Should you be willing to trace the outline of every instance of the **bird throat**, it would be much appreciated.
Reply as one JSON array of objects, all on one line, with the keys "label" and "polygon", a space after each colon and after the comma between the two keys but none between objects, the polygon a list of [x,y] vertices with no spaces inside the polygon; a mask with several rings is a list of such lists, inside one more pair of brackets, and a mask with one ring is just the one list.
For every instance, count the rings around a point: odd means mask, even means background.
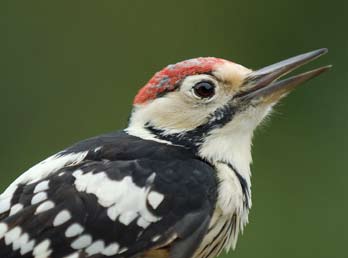
[{"label": "bird throat", "polygon": [[237,110],[236,108],[229,104],[226,105],[214,111],[208,118],[207,122],[193,129],[176,133],[168,133],[166,129],[157,127],[148,122],[145,125],[145,129],[147,130],[157,138],[163,140],[167,141],[175,145],[179,145],[197,152],[202,144],[204,144],[205,138],[209,136],[213,130],[218,129],[223,127],[230,122],[233,118]]}]

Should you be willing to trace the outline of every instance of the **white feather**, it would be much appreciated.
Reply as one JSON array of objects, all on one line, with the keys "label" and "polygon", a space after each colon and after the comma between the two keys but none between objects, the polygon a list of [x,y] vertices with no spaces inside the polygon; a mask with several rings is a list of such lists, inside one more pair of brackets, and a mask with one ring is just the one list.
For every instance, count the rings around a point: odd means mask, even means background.
[{"label": "white feather", "polygon": [[[138,217],[145,221],[149,224],[158,221],[160,218],[152,214],[146,205],[149,191],[146,187],[140,187],[135,184],[130,176],[126,176],[121,181],[111,180],[104,172],[96,173],[91,172],[83,174],[83,171],[78,170],[72,174],[76,178],[75,185],[77,190],[83,192],[94,194],[97,198],[98,203],[102,206],[107,208],[107,214],[111,220],[115,220],[117,219],[122,223],[126,225]],[[144,226],[147,223],[143,223]]]},{"label": "white feather", "polygon": [[0,196],[0,204],[2,199],[9,196],[12,197],[12,196],[16,189],[18,184],[27,184],[37,182],[60,169],[66,166],[76,164],[84,159],[88,152],[87,151],[83,152],[66,154],[61,154],[59,153],[48,158],[39,163],[28,170],[18,177]]}]

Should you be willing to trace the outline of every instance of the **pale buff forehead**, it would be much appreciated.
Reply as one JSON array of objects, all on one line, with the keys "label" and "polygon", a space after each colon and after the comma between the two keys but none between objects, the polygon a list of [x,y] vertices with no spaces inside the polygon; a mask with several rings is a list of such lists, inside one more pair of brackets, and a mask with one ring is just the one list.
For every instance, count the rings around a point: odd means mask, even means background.
[{"label": "pale buff forehead", "polygon": [[241,65],[231,62],[226,62],[222,64],[218,66],[217,66],[213,74],[217,78],[221,81],[226,85],[228,85],[231,90],[236,91],[237,91],[242,84],[244,80],[252,70],[245,67]]}]

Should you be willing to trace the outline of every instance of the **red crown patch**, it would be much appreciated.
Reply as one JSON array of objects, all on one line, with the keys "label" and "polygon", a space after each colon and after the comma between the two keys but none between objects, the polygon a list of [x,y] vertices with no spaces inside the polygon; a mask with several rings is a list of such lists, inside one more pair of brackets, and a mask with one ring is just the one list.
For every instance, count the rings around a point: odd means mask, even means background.
[{"label": "red crown patch", "polygon": [[225,60],[217,58],[211,57],[202,57],[200,58],[196,58],[183,61],[175,64],[169,65],[162,70],[156,73],[144,87],[142,87],[136,96],[133,103],[134,105],[146,103],[148,101],[154,99],[159,95],[163,93],[175,90],[179,81],[190,75],[206,73],[213,71],[216,65],[225,62]]}]

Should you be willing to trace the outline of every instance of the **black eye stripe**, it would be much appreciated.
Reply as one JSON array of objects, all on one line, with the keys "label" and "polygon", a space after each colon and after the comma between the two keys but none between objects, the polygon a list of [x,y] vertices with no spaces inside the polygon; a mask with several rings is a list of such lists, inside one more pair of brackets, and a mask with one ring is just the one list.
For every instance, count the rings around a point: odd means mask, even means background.
[{"label": "black eye stripe", "polygon": [[193,86],[193,91],[196,96],[203,99],[210,98],[215,95],[215,86],[213,82],[209,81],[200,81]]}]

